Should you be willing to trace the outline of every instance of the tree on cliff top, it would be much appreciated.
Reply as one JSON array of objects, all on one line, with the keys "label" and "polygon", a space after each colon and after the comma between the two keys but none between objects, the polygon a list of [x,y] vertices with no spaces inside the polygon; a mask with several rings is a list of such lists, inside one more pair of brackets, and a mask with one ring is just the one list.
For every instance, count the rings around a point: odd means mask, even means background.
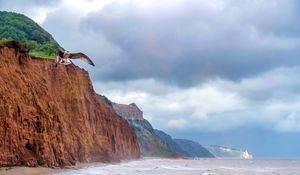
[{"label": "tree on cliff top", "polygon": [[47,57],[47,58],[55,56],[58,49],[59,45],[49,33],[32,20],[24,15],[12,12],[8,12],[0,11],[0,40],[15,40],[20,41],[26,43],[31,55],[42,57]]}]

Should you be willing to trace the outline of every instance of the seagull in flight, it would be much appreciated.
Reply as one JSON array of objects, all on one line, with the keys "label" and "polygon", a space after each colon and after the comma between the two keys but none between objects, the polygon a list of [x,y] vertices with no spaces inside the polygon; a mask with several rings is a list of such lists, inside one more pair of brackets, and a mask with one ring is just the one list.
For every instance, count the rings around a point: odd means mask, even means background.
[{"label": "seagull in flight", "polygon": [[70,52],[65,50],[62,48],[60,48],[57,55],[55,61],[57,66],[58,62],[59,64],[68,65],[72,63],[71,59],[79,59],[93,66],[95,66],[91,59],[86,55],[80,52],[76,53],[70,53]]}]

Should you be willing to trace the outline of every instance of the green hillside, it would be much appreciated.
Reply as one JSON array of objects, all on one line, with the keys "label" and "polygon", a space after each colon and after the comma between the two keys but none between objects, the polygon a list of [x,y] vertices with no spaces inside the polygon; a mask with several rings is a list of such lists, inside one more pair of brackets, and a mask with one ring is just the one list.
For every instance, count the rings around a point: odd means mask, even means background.
[{"label": "green hillside", "polygon": [[31,19],[23,15],[12,12],[8,12],[0,11],[0,42],[11,40],[16,40],[25,43],[30,51],[30,54],[35,56],[49,58],[54,58],[57,51],[59,45],[50,34],[41,27]]}]

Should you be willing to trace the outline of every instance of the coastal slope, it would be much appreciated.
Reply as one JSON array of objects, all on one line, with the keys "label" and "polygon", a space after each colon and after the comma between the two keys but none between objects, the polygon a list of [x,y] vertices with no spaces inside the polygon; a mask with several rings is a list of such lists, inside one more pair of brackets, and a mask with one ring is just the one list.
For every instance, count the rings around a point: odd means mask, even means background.
[{"label": "coastal slope", "polygon": [[184,139],[173,139],[171,136],[160,130],[154,129],[150,123],[145,119],[143,117],[143,113],[135,103],[132,103],[128,105],[122,104],[112,103],[109,99],[104,96],[100,96],[102,100],[113,107],[116,112],[125,119],[127,120],[131,127],[133,127],[136,133],[141,150],[142,155],[148,157],[183,157],[187,158],[204,157],[210,158],[214,157],[206,148],[202,147],[199,143],[192,141]]},{"label": "coastal slope", "polygon": [[[152,126],[147,120],[143,118],[143,113],[134,102],[128,105],[124,104],[111,103],[114,109],[117,113],[117,114],[121,116],[128,121],[129,125],[134,129],[138,139],[138,142],[140,146],[142,156],[147,157],[179,157],[179,155],[171,148],[169,146],[165,141],[158,136],[156,135],[155,131]],[[106,98],[101,98],[107,102]]]},{"label": "coastal slope", "polygon": [[28,53],[15,45],[2,45],[0,47],[0,154],[0,166],[35,166],[39,165],[52,167],[73,165],[77,162],[107,162],[118,161],[122,159],[130,159],[139,158],[140,151],[134,131],[123,118],[119,117],[112,108],[99,99],[97,95],[94,91],[88,73],[74,65],[70,65],[66,66],[62,65],[55,66],[54,62],[44,59],[30,57]]},{"label": "coastal slope", "polygon": [[164,132],[160,130],[155,129],[155,131],[156,135],[167,143],[169,147],[173,150],[179,155],[186,158],[200,158],[198,157],[207,158],[213,158],[214,156],[205,148],[199,143],[191,140],[183,139],[176,139],[171,137],[171,136]]}]

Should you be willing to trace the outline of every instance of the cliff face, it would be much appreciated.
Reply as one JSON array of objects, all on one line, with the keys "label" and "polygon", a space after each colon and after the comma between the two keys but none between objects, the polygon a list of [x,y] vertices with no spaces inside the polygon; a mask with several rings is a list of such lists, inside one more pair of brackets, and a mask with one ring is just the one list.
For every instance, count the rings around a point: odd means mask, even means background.
[{"label": "cliff face", "polygon": [[144,157],[179,157],[177,153],[172,149],[169,146],[165,141],[156,135],[152,126],[147,120],[143,120],[129,119],[128,121],[129,123],[134,129],[138,138],[139,145],[140,145],[141,152]]},{"label": "cliff face", "polygon": [[206,157],[211,158],[216,157],[211,153],[205,148],[197,142],[189,140],[183,139],[174,139],[174,140],[184,152],[182,154],[186,157]]},{"label": "cliff face", "polygon": [[138,107],[135,103],[132,103],[128,105],[123,104],[119,104],[115,103],[113,105],[114,110],[116,111],[118,115],[122,116],[123,118],[127,120],[132,119],[142,120],[144,119],[143,117],[143,113]]},{"label": "cliff face", "polygon": [[22,52],[17,48],[11,48],[0,46],[0,161],[0,166],[15,166],[19,165],[34,166],[38,165],[51,166],[60,166],[73,165],[77,162],[92,162],[97,161],[104,162],[117,161],[121,159],[125,159],[138,158],[140,155],[139,146],[134,132],[127,122],[115,113],[112,108],[99,99],[94,91],[87,72],[73,65],[66,66],[62,65],[55,66],[53,62],[41,59],[35,59]]},{"label": "cliff face", "polygon": [[142,156],[149,157],[178,157],[178,156],[174,150],[172,150],[166,142],[155,134],[155,131],[152,126],[147,120],[143,118],[143,112],[133,103],[129,105],[113,103],[113,107],[116,112],[121,116],[126,119],[132,128],[134,128],[135,132],[137,136],[139,145],[141,150]]}]

